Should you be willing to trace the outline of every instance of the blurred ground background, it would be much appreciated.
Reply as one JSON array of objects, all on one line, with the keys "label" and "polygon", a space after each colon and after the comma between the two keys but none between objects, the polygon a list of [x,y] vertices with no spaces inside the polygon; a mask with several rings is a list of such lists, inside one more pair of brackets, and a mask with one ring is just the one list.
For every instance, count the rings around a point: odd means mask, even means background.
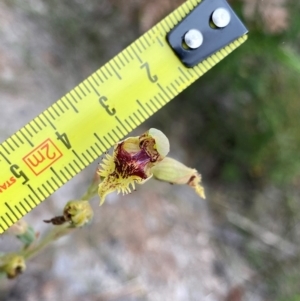
[{"label": "blurred ground background", "polygon": [[[54,300],[183,301],[187,300],[224,301],[300,301],[300,264],[299,260],[300,234],[299,215],[300,151],[300,104],[299,100],[300,68],[300,35],[299,2],[295,0],[231,0],[230,2],[250,30],[249,40],[136,130],[139,134],[150,127],[161,129],[170,139],[172,156],[199,170],[203,177],[208,200],[201,200],[187,187],[178,187],[152,181],[138,188],[137,192],[124,197],[114,195],[99,209],[97,199],[93,202],[95,217],[91,225],[57,242],[28,263],[26,272],[15,280],[0,280],[0,300]],[[0,5],[0,140],[4,140],[120,51],[182,2],[169,0],[152,1],[140,0],[72,0],[1,0]],[[81,196],[92,177],[96,164],[84,171],[24,218],[43,234],[51,226],[43,224],[42,220],[58,214],[67,200]],[[19,247],[18,242],[7,236],[1,236],[0,249],[13,250]]]}]

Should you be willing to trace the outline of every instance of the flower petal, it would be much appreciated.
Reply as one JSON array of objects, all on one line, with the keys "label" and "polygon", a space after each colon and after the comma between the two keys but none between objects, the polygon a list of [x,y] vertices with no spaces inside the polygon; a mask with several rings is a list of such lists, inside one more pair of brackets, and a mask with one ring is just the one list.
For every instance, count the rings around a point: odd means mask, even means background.
[{"label": "flower petal", "polygon": [[194,188],[196,192],[200,197],[205,198],[204,189],[201,184],[201,176],[196,169],[189,168],[180,162],[172,158],[166,157],[157,165],[152,168],[151,171],[156,179],[174,184],[186,184]]},{"label": "flower petal", "polygon": [[151,129],[140,136],[128,138],[118,143],[114,148],[112,155],[106,155],[102,162],[98,171],[99,176],[103,178],[103,181],[99,184],[98,191],[101,201],[100,206],[104,202],[106,195],[114,191],[121,192],[124,194],[130,193],[135,186],[135,183],[142,184],[147,180],[152,177],[151,168],[163,160],[163,159],[169,150],[169,142],[166,136],[160,131],[156,129]]}]

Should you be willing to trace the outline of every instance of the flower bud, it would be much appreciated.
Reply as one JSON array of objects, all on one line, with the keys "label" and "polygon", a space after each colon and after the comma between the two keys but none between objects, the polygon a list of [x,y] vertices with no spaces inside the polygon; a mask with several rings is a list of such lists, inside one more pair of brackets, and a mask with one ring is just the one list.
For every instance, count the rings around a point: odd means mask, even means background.
[{"label": "flower bud", "polygon": [[151,169],[151,171],[156,179],[174,184],[186,184],[194,188],[196,192],[200,197],[205,198],[204,188],[201,185],[201,176],[196,169],[189,168],[180,162],[172,158],[166,157],[158,164]]},{"label": "flower bud", "polygon": [[66,221],[70,222],[71,226],[76,227],[81,227],[91,222],[91,221],[93,217],[93,211],[88,201],[84,200],[72,200],[74,201],[69,201],[65,206],[63,213],[63,215]]},{"label": "flower bud", "polygon": [[104,202],[106,195],[114,191],[121,192],[125,195],[135,188],[135,183],[142,184],[152,177],[151,168],[163,160],[169,151],[169,140],[161,131],[152,128],[140,136],[128,138],[118,143],[114,148],[112,155],[106,155],[101,164],[98,172],[103,181],[99,184],[98,191],[101,200],[100,205]]},{"label": "flower bud", "polygon": [[15,253],[9,253],[11,254],[7,254],[0,257],[0,272],[5,273],[9,279],[12,279],[16,277],[23,272],[26,268],[25,261],[23,257]]},{"label": "flower bud", "polygon": [[45,220],[43,221],[47,223],[51,223],[54,225],[61,225],[67,222],[69,222],[72,228],[73,227],[81,227],[87,224],[92,221],[93,215],[93,211],[88,201],[86,200],[72,200],[67,203],[64,208],[63,212],[63,216],[58,216],[53,218],[49,220]]}]

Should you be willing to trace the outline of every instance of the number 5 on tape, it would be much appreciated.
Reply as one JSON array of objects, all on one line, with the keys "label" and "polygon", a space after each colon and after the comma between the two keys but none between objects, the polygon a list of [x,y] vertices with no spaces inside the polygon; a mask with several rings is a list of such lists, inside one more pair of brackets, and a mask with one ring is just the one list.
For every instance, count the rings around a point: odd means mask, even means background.
[{"label": "number 5 on tape", "polygon": [[107,63],[13,135],[0,144],[0,234],[5,230],[96,159],[104,152],[152,115],[246,40],[248,31],[225,0],[191,0],[186,2]]}]

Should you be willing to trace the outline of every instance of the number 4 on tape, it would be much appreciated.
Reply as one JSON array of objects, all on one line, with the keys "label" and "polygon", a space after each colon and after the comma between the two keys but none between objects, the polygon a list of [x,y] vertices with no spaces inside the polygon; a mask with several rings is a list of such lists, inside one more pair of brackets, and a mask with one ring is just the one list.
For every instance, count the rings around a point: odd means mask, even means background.
[{"label": "number 4 on tape", "polygon": [[225,0],[191,0],[186,2],[107,63],[13,135],[0,144],[0,234],[100,156],[104,152],[152,115],[240,45],[247,39],[247,30]]}]

